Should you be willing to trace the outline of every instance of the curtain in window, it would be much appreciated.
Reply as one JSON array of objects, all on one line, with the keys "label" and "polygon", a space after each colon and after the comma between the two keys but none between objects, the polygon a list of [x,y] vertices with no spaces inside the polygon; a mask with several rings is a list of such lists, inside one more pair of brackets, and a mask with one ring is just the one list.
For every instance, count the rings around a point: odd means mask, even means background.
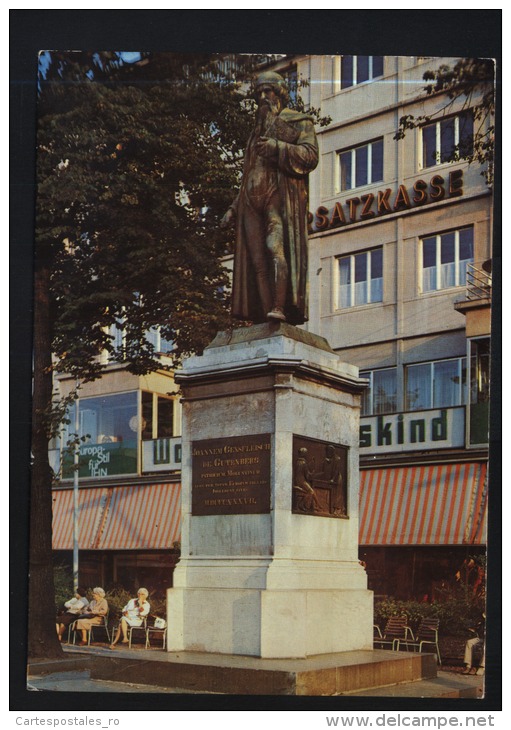
[{"label": "curtain in window", "polygon": [[431,408],[431,367],[429,363],[424,365],[409,366],[406,371],[406,410],[421,410]]},{"label": "curtain in window", "polygon": [[340,258],[339,263],[340,291],[339,295],[340,301],[340,307],[347,307],[351,306],[351,287],[350,258]]},{"label": "curtain in window", "polygon": [[374,371],[373,376],[373,389],[374,411],[375,414],[395,412],[397,407],[397,394],[396,369],[388,369],[390,370]]},{"label": "curtain in window", "polygon": [[446,407],[459,405],[461,401],[461,388],[460,365],[458,360],[433,363],[433,407]]},{"label": "curtain in window", "polygon": [[467,228],[459,231],[459,285],[466,285],[467,269],[467,264],[472,263],[474,259],[473,246],[473,228]]},{"label": "curtain in window", "polygon": [[440,288],[448,288],[456,285],[455,254],[455,233],[450,233],[448,234],[444,234],[441,238],[441,269],[440,273],[441,277]]},{"label": "curtain in window", "polygon": [[355,256],[355,305],[359,305],[367,303],[368,300],[367,295],[368,282],[367,281],[367,252]]}]

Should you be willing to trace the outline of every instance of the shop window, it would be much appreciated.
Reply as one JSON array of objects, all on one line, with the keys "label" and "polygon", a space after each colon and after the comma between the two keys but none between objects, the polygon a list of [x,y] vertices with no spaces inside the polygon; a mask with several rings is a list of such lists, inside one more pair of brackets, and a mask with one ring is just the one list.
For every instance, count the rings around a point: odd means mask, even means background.
[{"label": "shop window", "polygon": [[442,164],[463,156],[472,154],[473,148],[473,115],[470,110],[461,114],[442,119],[422,127],[422,167],[427,168]]},{"label": "shop window", "polygon": [[383,252],[382,248],[378,248],[338,258],[339,276],[339,287],[338,308],[344,308],[383,301]]},{"label": "shop window", "polygon": [[463,405],[465,401],[466,377],[466,358],[451,359],[410,365],[405,368],[406,391],[405,396],[405,408],[409,411],[424,410],[434,408],[453,407]]},{"label": "shop window", "polygon": [[[81,399],[70,407],[67,416],[69,423],[64,426],[62,439],[64,446],[74,437],[75,409],[78,407],[80,447],[80,462],[79,475],[83,477],[100,477],[118,474],[128,474],[137,473],[137,435],[138,429],[137,406],[137,392],[126,393]],[[73,455],[69,449],[65,449],[63,455],[63,477],[68,478],[73,475]]]},{"label": "shop window", "polygon": [[173,431],[174,427],[174,403],[173,399],[158,395],[158,394],[142,391],[142,439],[147,440],[163,438],[170,438],[174,435]]},{"label": "shop window", "polygon": [[369,387],[364,391],[362,399],[361,415],[364,416],[376,415],[396,412],[397,408],[397,372],[396,368],[388,368],[386,369],[360,372],[360,377],[369,380]]},{"label": "shop window", "polygon": [[467,275],[467,265],[473,262],[474,256],[473,227],[466,228],[423,238],[421,242],[422,256],[422,289],[423,293],[454,287],[465,286]]},{"label": "shop window", "polygon": [[383,75],[383,56],[359,56],[343,55],[341,59],[341,89],[343,89],[369,81]]},{"label": "shop window", "polygon": [[349,149],[339,153],[339,172],[340,180],[339,189],[343,191],[363,186],[383,180],[383,139],[381,138],[372,142]]},{"label": "shop window", "polygon": [[470,444],[487,444],[489,437],[489,413],[490,391],[490,338],[485,338],[470,341]]}]

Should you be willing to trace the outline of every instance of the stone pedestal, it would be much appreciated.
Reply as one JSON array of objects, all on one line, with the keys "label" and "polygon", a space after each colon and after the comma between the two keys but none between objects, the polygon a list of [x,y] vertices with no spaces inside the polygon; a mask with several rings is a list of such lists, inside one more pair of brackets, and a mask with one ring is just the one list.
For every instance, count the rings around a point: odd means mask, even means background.
[{"label": "stone pedestal", "polygon": [[[299,657],[372,648],[373,603],[365,572],[358,562],[358,501],[359,479],[358,448],[360,396],[364,386],[355,367],[342,363],[325,340],[286,324],[264,324],[219,334],[202,356],[190,358],[176,378],[183,390],[182,486],[183,498],[182,555],[174,573],[174,587],[168,591],[168,651],[194,651],[273,658]],[[341,467],[342,477],[333,479],[332,453]],[[308,482],[314,488],[314,499],[306,491]]]}]

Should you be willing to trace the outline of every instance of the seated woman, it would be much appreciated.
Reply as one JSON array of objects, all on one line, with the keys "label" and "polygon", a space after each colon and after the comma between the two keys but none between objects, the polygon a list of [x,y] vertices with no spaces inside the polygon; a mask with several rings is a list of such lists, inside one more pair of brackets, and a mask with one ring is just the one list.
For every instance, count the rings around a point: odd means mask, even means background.
[{"label": "seated woman", "polygon": [[89,602],[85,596],[87,590],[79,586],[78,586],[76,591],[74,597],[67,601],[64,605],[67,610],[58,614],[56,620],[56,627],[59,640],[62,641],[63,635],[67,626],[68,626],[76,620],[78,616],[89,604]]},{"label": "seated woman", "polygon": [[100,586],[93,589],[93,599],[82,613],[80,618],[76,622],[75,629],[81,631],[82,639],[79,643],[80,647],[87,644],[87,633],[93,625],[101,625],[108,612],[108,604],[105,598],[105,591]]},{"label": "seated woman", "polygon": [[121,634],[123,635],[122,643],[126,644],[129,643],[127,634],[128,626],[135,627],[141,626],[144,618],[149,614],[150,609],[150,605],[147,599],[148,595],[148,591],[144,588],[139,588],[137,599],[131,599],[122,611],[122,617],[118,627],[116,635],[110,647],[112,650],[118,642]]}]

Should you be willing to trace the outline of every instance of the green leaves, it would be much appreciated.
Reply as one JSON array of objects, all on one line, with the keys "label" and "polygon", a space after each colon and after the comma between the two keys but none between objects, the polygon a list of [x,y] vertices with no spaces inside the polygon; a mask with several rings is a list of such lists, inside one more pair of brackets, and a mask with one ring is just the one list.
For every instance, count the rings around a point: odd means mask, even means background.
[{"label": "green leaves", "polygon": [[442,64],[435,71],[429,70],[424,73],[423,79],[429,83],[423,88],[426,96],[444,93],[449,101],[445,106],[434,114],[426,116],[403,115],[393,139],[402,140],[409,131],[453,113],[453,104],[459,99],[462,103],[462,110],[471,109],[475,123],[473,141],[470,145],[456,145],[449,161],[463,160],[481,165],[482,169],[481,173],[489,186],[492,186],[495,142],[494,136],[495,130],[494,126],[495,102],[494,92],[495,80],[495,64],[492,59],[476,58],[462,58],[452,66]]},{"label": "green leaves", "polygon": [[161,367],[143,333],[152,326],[164,327],[166,337],[175,341],[174,364],[185,354],[201,350],[220,328],[227,326],[227,277],[220,260],[228,244],[217,223],[234,197],[243,150],[251,121],[240,103],[242,96],[236,83],[203,75],[210,59],[157,53],[145,65],[125,67],[114,54],[52,54],[41,87],[38,151],[37,247],[40,259],[50,260],[52,309],[52,348],[62,360],[57,366],[78,377],[95,378],[100,370],[97,357],[103,348],[114,352],[107,328],[120,320],[125,322],[125,365],[137,373]]}]

